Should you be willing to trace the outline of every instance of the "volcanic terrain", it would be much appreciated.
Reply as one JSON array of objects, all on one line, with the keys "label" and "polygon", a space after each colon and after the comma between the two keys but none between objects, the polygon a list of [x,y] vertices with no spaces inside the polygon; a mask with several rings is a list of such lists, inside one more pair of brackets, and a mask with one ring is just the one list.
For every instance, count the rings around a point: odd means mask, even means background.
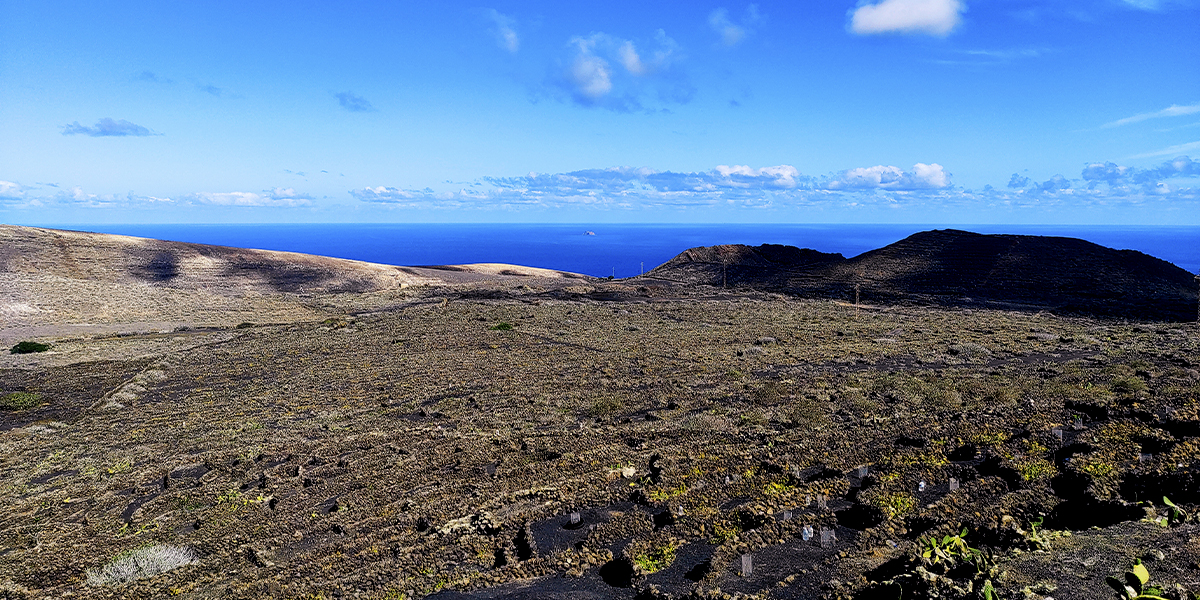
[{"label": "volcanic terrain", "polygon": [[[0,598],[439,598],[916,598],[1091,599],[1115,595],[1104,579],[1134,577],[1135,559],[1171,599],[1200,589],[1200,374],[1194,295],[1170,265],[1149,257],[1041,238],[929,232],[853,259],[783,246],[693,248],[645,278],[611,281],[505,264],[408,268],[295,255],[26,228],[0,227],[0,341],[46,351],[0,355]],[[1044,244],[1081,251],[1050,266],[1024,260],[1019,250]],[[1120,296],[1094,295],[1080,272],[1119,284]],[[149,567],[183,555],[160,574]]]}]

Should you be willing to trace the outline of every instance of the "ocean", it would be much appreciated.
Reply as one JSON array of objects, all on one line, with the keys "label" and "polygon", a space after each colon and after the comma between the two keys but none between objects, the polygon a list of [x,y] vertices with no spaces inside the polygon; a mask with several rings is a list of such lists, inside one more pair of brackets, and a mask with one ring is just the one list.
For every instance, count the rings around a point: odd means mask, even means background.
[{"label": "ocean", "polygon": [[1200,270],[1200,226],[967,225],[753,224],[334,224],[170,225],[131,224],[127,225],[63,226],[59,228],[217,245],[297,252],[395,265],[435,265],[489,262],[548,268],[599,276],[629,277],[651,269],[691,247],[735,243],[754,245],[766,243],[784,244],[853,256],[890,244],[916,232],[939,228],[953,228],[976,232],[1076,237],[1112,248],[1137,250],[1173,263],[1194,273]]}]

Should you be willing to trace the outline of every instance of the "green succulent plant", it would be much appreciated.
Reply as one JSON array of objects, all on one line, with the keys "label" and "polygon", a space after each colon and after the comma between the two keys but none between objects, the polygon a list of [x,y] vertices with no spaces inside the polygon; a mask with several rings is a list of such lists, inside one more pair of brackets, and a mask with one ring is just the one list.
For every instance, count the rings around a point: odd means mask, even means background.
[{"label": "green succulent plant", "polygon": [[1119,599],[1124,600],[1166,600],[1163,589],[1149,584],[1150,574],[1140,559],[1136,559],[1130,571],[1125,572],[1123,580],[1112,576],[1106,578],[1106,583],[1115,590]]},{"label": "green succulent plant", "polygon": [[1164,504],[1169,507],[1169,512],[1167,517],[1168,521],[1168,526],[1173,526],[1187,521],[1190,517],[1190,515],[1175,504],[1168,498],[1164,495],[1163,500]]},{"label": "green succulent plant", "polygon": [[930,564],[965,562],[974,562],[983,555],[980,550],[969,547],[965,540],[968,529],[964,527],[961,533],[952,536],[948,535],[944,536],[939,540],[936,536],[930,536],[923,539],[921,545],[922,550],[921,557]]}]

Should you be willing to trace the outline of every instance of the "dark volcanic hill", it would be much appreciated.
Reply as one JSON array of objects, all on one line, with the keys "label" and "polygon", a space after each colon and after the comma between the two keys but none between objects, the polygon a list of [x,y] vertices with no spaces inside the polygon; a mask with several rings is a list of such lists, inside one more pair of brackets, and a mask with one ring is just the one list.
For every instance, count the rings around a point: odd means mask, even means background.
[{"label": "dark volcanic hill", "polygon": [[648,276],[699,284],[757,287],[811,297],[854,299],[857,285],[862,302],[912,302],[924,304],[981,306],[1169,320],[1195,320],[1197,297],[1194,275],[1168,262],[1136,251],[1113,249],[1075,238],[1017,235],[986,235],[956,230],[934,230],[915,234],[888,246],[850,258],[782,245],[729,245],[690,249],[650,272]]}]

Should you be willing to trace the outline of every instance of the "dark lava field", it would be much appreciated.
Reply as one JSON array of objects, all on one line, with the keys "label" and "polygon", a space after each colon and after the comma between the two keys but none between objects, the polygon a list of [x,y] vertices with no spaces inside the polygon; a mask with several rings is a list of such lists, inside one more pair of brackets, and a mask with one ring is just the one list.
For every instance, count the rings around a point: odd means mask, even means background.
[{"label": "dark lava field", "polygon": [[[501,294],[424,292],[373,310],[310,321],[42,339],[52,351],[6,356],[0,379],[0,598],[514,599],[519,598],[996,598],[1024,600],[1119,597],[1104,579],[1133,577],[1137,560],[1164,597],[1181,598],[1200,589],[1200,359],[1197,324],[1132,321],[978,309],[876,306],[709,288],[684,291],[629,282],[551,291],[525,287]],[[167,548],[187,554],[179,567],[122,581],[114,565]]]}]

